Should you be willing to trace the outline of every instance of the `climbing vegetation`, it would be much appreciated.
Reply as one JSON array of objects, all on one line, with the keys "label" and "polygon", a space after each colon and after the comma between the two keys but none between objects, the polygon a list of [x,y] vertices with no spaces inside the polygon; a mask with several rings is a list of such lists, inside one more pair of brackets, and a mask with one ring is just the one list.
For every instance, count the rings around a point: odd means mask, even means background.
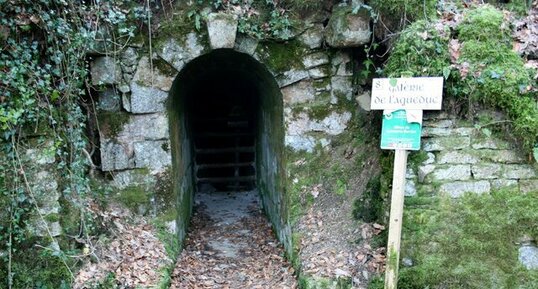
[{"label": "climbing vegetation", "polygon": [[520,56],[512,50],[510,34],[510,24],[504,19],[503,12],[487,4],[467,11],[463,15],[463,20],[456,25],[454,30],[448,30],[447,25],[436,25],[436,22],[417,21],[403,31],[386,63],[383,73],[387,76],[395,77],[406,76],[443,76],[445,80],[445,98],[456,99],[469,115],[481,105],[499,109],[508,116],[513,133],[528,151],[538,142],[538,109],[536,105],[536,81]]}]

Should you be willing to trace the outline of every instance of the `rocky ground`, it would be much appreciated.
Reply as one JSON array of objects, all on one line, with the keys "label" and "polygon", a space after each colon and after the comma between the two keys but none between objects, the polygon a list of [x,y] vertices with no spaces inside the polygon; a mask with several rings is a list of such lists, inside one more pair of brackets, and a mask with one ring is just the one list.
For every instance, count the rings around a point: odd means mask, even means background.
[{"label": "rocky ground", "polygon": [[283,249],[273,234],[270,224],[261,211],[257,193],[253,192],[231,194],[223,193],[198,193],[196,197],[194,214],[191,221],[190,231],[172,277],[172,288],[297,288],[293,267],[285,260]]}]

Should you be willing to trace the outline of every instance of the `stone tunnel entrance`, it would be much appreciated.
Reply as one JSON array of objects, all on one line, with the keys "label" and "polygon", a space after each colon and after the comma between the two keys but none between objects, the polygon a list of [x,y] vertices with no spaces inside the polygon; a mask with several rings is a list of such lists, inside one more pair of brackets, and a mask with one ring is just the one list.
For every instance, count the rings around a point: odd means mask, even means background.
[{"label": "stone tunnel entrance", "polygon": [[212,213],[218,214],[223,208],[235,210],[231,214],[242,217],[256,201],[259,195],[263,209],[279,239],[289,254],[291,250],[291,233],[288,220],[288,202],[284,190],[284,173],[283,166],[284,132],[282,95],[278,86],[270,72],[260,63],[250,56],[230,49],[218,49],[188,62],[176,78],[170,93],[168,108],[170,126],[174,190],[178,198],[178,230],[180,240],[184,240],[194,203],[205,202],[206,213],[211,217]]}]

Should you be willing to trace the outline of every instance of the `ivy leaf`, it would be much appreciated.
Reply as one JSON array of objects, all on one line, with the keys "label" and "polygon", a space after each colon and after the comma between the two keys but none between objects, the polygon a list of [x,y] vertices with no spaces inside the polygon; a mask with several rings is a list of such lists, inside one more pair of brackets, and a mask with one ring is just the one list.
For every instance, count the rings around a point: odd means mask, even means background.
[{"label": "ivy leaf", "polygon": [[397,79],[395,78],[390,78],[389,80],[389,84],[394,87],[397,85]]},{"label": "ivy leaf", "polygon": [[53,101],[53,102],[57,100],[59,98],[60,94],[58,90],[53,90],[52,94],[51,95],[51,101]]},{"label": "ivy leaf", "polygon": [[449,66],[447,66],[443,68],[443,76],[445,80],[447,80],[450,74],[451,70]]},{"label": "ivy leaf", "polygon": [[482,133],[488,137],[491,137],[492,134],[491,130],[487,128],[484,128],[480,131],[482,131]]}]

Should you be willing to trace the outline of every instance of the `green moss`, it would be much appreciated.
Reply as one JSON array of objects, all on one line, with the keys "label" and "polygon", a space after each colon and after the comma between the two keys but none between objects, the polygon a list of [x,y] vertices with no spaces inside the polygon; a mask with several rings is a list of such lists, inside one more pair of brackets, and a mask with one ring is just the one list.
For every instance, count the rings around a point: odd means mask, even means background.
[{"label": "green moss", "polygon": [[362,220],[366,222],[375,222],[381,220],[382,218],[384,201],[381,195],[381,181],[379,176],[376,176],[369,181],[364,192],[363,192],[361,196],[354,201],[353,217],[358,220]]},{"label": "green moss", "polygon": [[46,214],[45,219],[48,222],[54,223],[52,222],[58,222],[60,220],[60,216],[57,214],[53,214],[55,213],[47,215]]},{"label": "green moss", "polygon": [[116,200],[120,202],[130,209],[134,212],[138,212],[140,207],[140,206],[144,206],[149,207],[150,201],[150,195],[148,191],[140,186],[134,186],[129,186],[125,188],[118,192],[116,196]]},{"label": "green moss", "polygon": [[329,116],[332,111],[331,107],[326,104],[315,104],[313,105],[308,107],[307,113],[309,118],[315,120],[322,120]]},{"label": "green moss", "polygon": [[153,66],[157,69],[163,74],[171,76],[176,74],[177,72],[174,68],[161,58],[158,58],[153,60]]},{"label": "green moss", "polygon": [[437,13],[436,10],[437,0],[408,0],[404,1],[398,0],[372,0],[367,3],[370,5],[383,16],[393,20],[400,21],[401,19],[405,19],[411,22],[422,19],[426,19],[436,17]]},{"label": "green moss", "polygon": [[117,136],[118,133],[120,133],[124,125],[128,122],[130,118],[128,113],[122,112],[107,112],[103,111],[98,113],[97,115],[101,132],[108,136]]},{"label": "green moss", "polygon": [[302,58],[306,51],[297,40],[286,42],[285,43],[269,42],[260,43],[257,48],[257,53],[261,56],[264,63],[274,72],[282,72],[294,69],[303,69]]},{"label": "green moss", "polygon": [[468,40],[487,41],[504,41],[508,40],[510,31],[508,25],[504,26],[503,23],[503,13],[499,10],[489,5],[483,5],[476,9],[467,10],[464,16],[464,19],[457,28],[458,33],[458,39],[463,42]]},{"label": "green moss", "polygon": [[412,267],[403,267],[400,273],[399,288],[445,288],[449,289],[462,288],[476,289],[481,288],[536,288],[538,284],[538,271],[527,270],[518,263],[518,240],[525,235],[538,239],[538,227],[534,224],[538,223],[538,192],[523,194],[516,191],[499,191],[487,195],[467,194],[459,199],[440,199],[439,203],[428,209],[409,209],[404,218],[404,240],[402,241],[403,255],[411,257],[416,265]]}]

